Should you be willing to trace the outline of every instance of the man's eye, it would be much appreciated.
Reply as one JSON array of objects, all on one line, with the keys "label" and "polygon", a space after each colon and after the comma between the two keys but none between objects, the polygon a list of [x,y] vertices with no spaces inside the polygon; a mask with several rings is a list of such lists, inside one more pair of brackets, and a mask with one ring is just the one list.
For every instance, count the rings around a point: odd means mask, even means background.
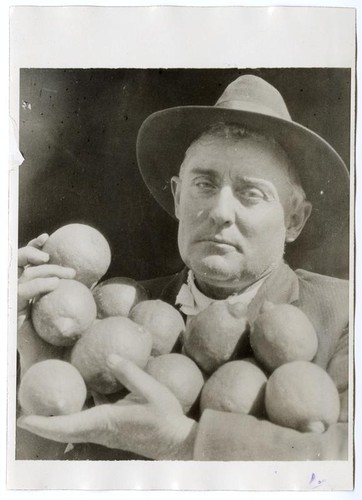
[{"label": "man's eye", "polygon": [[265,198],[264,194],[260,189],[256,188],[245,188],[241,190],[240,191],[240,195],[245,198],[247,199],[256,200],[263,199]]},{"label": "man's eye", "polygon": [[212,190],[214,186],[213,185],[212,183],[205,181],[199,181],[195,183],[196,187],[200,190],[205,191]]}]

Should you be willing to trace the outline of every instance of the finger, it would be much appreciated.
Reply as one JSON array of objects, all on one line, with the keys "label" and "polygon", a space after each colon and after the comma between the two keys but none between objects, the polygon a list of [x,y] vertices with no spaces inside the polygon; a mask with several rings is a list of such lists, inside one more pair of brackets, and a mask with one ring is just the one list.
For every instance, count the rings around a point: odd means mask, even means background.
[{"label": "finger", "polygon": [[26,246],[18,250],[18,267],[24,267],[30,264],[34,265],[38,265],[43,264],[49,261],[49,254],[40,250],[37,248],[30,246]]},{"label": "finger", "polygon": [[117,355],[112,354],[108,357],[107,362],[113,373],[122,384],[133,393],[164,411],[170,411],[178,413],[182,412],[181,406],[177,399],[169,389],[161,384],[155,379],[138,367],[136,364]]},{"label": "finger", "polygon": [[18,282],[25,282],[40,278],[56,277],[64,279],[71,279],[75,277],[76,273],[74,269],[53,264],[43,264],[45,265],[27,267],[22,274]]},{"label": "finger", "polygon": [[59,283],[59,277],[51,277],[49,278],[43,278],[35,279],[29,282],[19,283],[18,288],[18,301],[28,301],[39,296],[43,294],[48,293],[56,289]]},{"label": "finger", "polygon": [[32,415],[18,418],[17,425],[21,428],[47,439],[65,443],[69,443],[94,442],[95,434],[99,436],[103,428],[106,428],[108,419],[107,412],[103,410],[110,405],[101,405],[75,414],[49,417]]},{"label": "finger", "polygon": [[31,246],[37,248],[41,248],[45,243],[49,237],[50,236],[46,233],[43,233],[36,238],[31,240],[28,244],[27,246]]}]

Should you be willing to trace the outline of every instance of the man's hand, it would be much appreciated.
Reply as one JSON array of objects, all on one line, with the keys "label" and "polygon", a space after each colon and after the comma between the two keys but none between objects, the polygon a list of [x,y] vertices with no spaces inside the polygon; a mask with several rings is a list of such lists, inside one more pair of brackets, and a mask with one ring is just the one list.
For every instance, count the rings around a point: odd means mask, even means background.
[{"label": "man's hand", "polygon": [[30,300],[31,300],[43,294],[53,291],[58,285],[60,278],[69,279],[74,278],[76,273],[74,269],[64,267],[57,265],[46,264],[49,259],[49,255],[41,250],[42,247],[49,236],[47,234],[43,234],[29,242],[27,246],[19,249],[18,254],[18,312],[19,316],[26,315],[28,310]]},{"label": "man's hand", "polygon": [[50,255],[40,250],[49,236],[47,234],[43,234],[29,242],[27,246],[19,249],[18,254],[18,344],[17,346],[20,357],[21,375],[34,363],[43,359],[62,357],[61,356],[63,349],[51,345],[41,339],[34,330],[30,317],[30,308],[31,300],[56,289],[61,278],[67,279],[71,279],[75,277],[75,270],[56,265],[47,264]]},{"label": "man's hand", "polygon": [[[135,453],[149,458],[161,460],[188,460],[192,459],[197,426],[195,421],[184,416],[181,405],[171,391],[131,362],[115,355],[110,355],[108,363],[114,374],[132,393],[134,397],[122,400],[115,404],[104,404],[72,415],[51,417],[35,416],[28,416],[20,418],[18,422],[18,426],[38,435],[55,441],[67,443],[79,443],[90,442]],[[137,401],[145,400],[145,404],[139,404]]]}]

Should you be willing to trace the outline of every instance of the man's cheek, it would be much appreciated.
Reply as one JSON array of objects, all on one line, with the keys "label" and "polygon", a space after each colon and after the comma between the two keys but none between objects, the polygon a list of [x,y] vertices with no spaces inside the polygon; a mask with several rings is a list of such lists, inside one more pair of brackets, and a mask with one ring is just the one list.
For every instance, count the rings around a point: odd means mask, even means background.
[{"label": "man's cheek", "polygon": [[284,211],[281,205],[279,204],[264,207],[264,210],[259,213],[256,213],[254,218],[256,226],[260,227],[260,229],[263,225],[265,230],[269,230],[271,232],[278,232],[285,228],[285,222]]},{"label": "man's cheek", "polygon": [[254,224],[251,224],[246,231],[246,238],[251,243],[255,250],[265,254],[270,250],[277,248],[284,244],[286,230],[285,227],[283,214],[279,214],[267,217],[263,217],[261,220],[254,221]]},{"label": "man's cheek", "polygon": [[263,210],[251,212],[242,218],[239,219],[239,231],[247,237],[256,238],[271,237],[269,236],[280,232],[285,226],[283,211],[269,210],[266,206]]},{"label": "man's cheek", "polygon": [[271,222],[269,226],[266,226],[262,236],[263,241],[262,244],[263,248],[267,250],[270,249],[271,253],[275,249],[279,249],[284,247],[286,230],[285,229],[284,223],[274,224]]}]

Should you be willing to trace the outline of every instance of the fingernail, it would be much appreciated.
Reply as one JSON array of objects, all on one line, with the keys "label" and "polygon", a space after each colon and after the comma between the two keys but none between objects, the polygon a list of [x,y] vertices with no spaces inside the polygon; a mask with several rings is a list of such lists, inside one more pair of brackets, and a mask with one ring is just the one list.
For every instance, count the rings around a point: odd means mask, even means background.
[{"label": "fingernail", "polygon": [[75,278],[76,274],[76,271],[72,268],[66,267],[62,267],[62,277],[66,279],[71,279]]},{"label": "fingernail", "polygon": [[44,252],[42,252],[41,257],[41,259],[44,263],[49,261],[50,256],[48,256],[50,255]]},{"label": "fingernail", "polygon": [[110,354],[107,359],[107,363],[110,368],[114,368],[118,366],[122,360],[123,359],[119,356],[114,354]]},{"label": "fingernail", "polygon": [[37,239],[37,240],[40,244],[44,244],[44,243],[49,237],[50,236],[46,233],[42,233]]}]

